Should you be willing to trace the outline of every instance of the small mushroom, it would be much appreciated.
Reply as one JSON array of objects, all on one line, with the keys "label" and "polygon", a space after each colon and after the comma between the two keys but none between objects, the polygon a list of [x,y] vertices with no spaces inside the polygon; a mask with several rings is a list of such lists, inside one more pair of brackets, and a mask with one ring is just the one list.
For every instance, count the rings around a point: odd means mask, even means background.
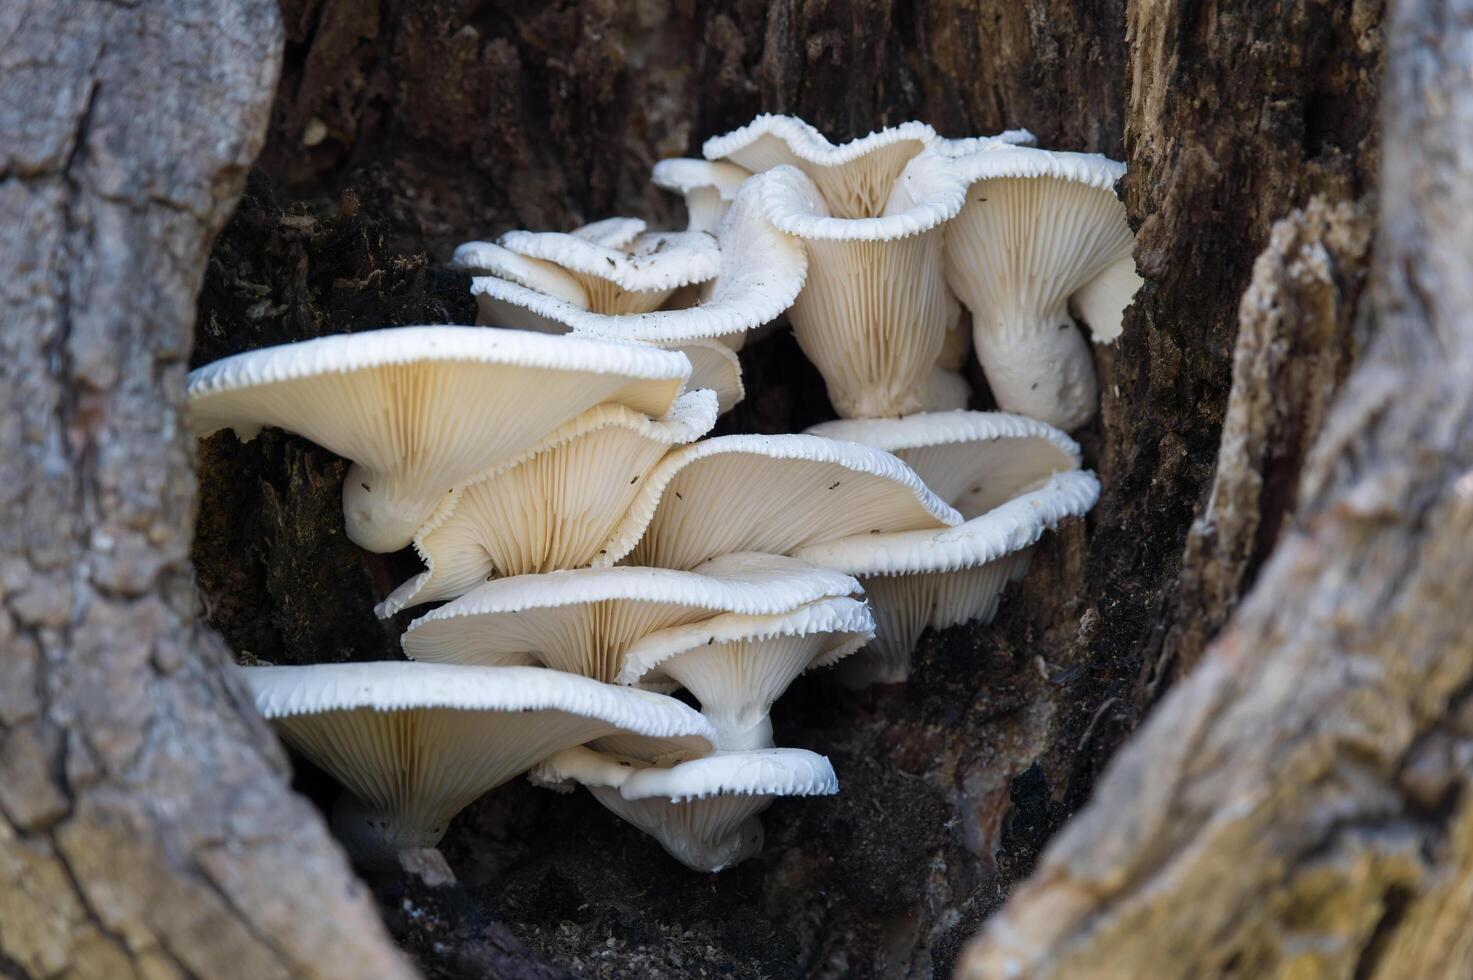
[{"label": "small mushroom", "polygon": [[929,490],[918,476],[896,457],[870,447],[803,434],[780,435],[732,435],[708,439],[673,450],[653,469],[595,565],[625,563],[670,568],[693,568],[712,556],[745,551],[785,554],[804,546],[857,533],[941,528],[961,522],[961,516]]},{"label": "small mushroom", "polygon": [[455,487],[480,473],[512,461],[559,426],[597,404],[609,402],[655,418],[667,413],[690,373],[690,361],[678,353],[634,345],[518,331],[446,326],[406,327],[333,336],[242,353],[199,368],[188,375],[188,413],[192,429],[201,437],[228,427],[247,440],[266,424],[296,432],[353,462],[344,481],[344,513],[348,537],[369,551],[388,552],[403,548]]},{"label": "small mushroom", "polygon": [[436,846],[455,815],[473,800],[555,752],[582,743],[647,760],[674,761],[709,753],[715,734],[702,716],[677,700],[649,692],[603,684],[569,674],[524,667],[465,667],[397,662],[374,662],[297,666],[237,668],[257,706],[283,739],[340,782],[347,792],[333,809],[333,827],[356,861],[372,869],[394,868],[399,851]]},{"label": "small mushroom", "polygon": [[1032,545],[1063,520],[1084,515],[1098,499],[1099,483],[1093,474],[1079,470],[1079,447],[1063,432],[1037,420],[1003,413],[945,412],[895,420],[837,421],[814,426],[812,431],[886,448],[910,464],[942,498],[950,502],[967,518],[966,523],[942,531],[860,535],[795,550],[803,559],[859,577],[876,619],[876,640],[840,668],[842,678],[851,685],[901,682],[909,675],[911,652],[924,629],[992,619],[1003,587],[1026,574]]},{"label": "small mushroom", "polygon": [[607,247],[577,234],[517,230],[502,234],[499,244],[513,253],[553,264],[576,278],[588,298],[588,309],[609,315],[642,313],[657,309],[678,287],[714,279],[720,268],[720,254],[716,238],[703,232],[645,232],[621,247]]},{"label": "small mushroom", "polygon": [[1097,155],[1052,152],[1017,146],[982,150],[950,159],[957,175],[968,185],[966,204],[945,230],[946,280],[971,312],[976,353],[999,407],[1069,429],[1086,422],[1096,411],[1097,389],[1092,354],[1070,315],[1072,310],[1087,322],[1097,342],[1109,343],[1120,333],[1124,309],[1141,283],[1131,256],[1133,239],[1124,208],[1112,188],[1124,173],[1124,165]]},{"label": "small mushroom", "polygon": [[615,403],[596,406],[559,428],[517,460],[455,490],[415,536],[413,543],[427,569],[401,585],[375,611],[384,619],[412,605],[459,596],[488,579],[587,566],[618,525],[638,491],[639,484],[671,447],[697,440],[715,424],[718,396],[708,389],[681,394],[668,414],[657,421]]},{"label": "small mushroom", "polygon": [[722,753],[664,768],[583,748],[563,751],[545,760],[528,775],[534,784],[569,793],[575,784],[586,786],[606,808],[656,839],[668,854],[695,871],[718,872],[760,853],[765,836],[758,816],[777,798],[837,794],[838,781],[828,758],[803,749],[765,749]]},{"label": "small mushroom", "polygon": [[746,332],[772,320],[786,311],[802,288],[808,263],[801,243],[775,229],[760,210],[760,181],[750,180],[741,185],[731,206],[715,232],[720,254],[720,270],[714,279],[702,283],[696,305],[631,314],[600,308],[592,302],[581,304],[528,285],[497,274],[472,279],[472,290],[480,304],[482,322],[510,322],[530,315],[539,318],[553,331],[558,323],[579,334],[677,347],[696,339],[718,339],[735,349],[739,348]]},{"label": "small mushroom", "polygon": [[669,628],[645,635],[627,649],[616,682],[625,684],[669,680],[688,690],[697,699],[716,730],[719,751],[773,747],[769,710],[797,676],[809,669],[834,664],[869,642],[874,636],[874,620],[865,604],[845,596],[814,601],[787,613],[775,615],[725,614],[697,623]]},{"label": "small mushroom", "polygon": [[538,664],[610,682],[622,670],[624,654],[633,642],[658,630],[705,620],[722,613],[765,615],[787,612],[807,603],[859,591],[853,578],[775,555],[735,554],[718,557],[695,570],[625,567],[570,570],[500,579],[482,584],[465,595],[415,620],[400,639],[405,653],[412,659],[463,664]]},{"label": "small mushroom", "polygon": [[652,170],[652,182],[657,186],[684,196],[688,217],[687,230],[715,233],[743,181],[752,175],[749,171],[733,164],[694,159],[675,158],[658,161]]}]

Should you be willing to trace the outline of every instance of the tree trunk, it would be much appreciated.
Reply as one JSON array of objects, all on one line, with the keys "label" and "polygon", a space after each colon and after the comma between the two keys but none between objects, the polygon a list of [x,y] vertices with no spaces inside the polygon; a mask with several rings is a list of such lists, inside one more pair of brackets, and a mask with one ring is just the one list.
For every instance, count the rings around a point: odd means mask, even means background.
[{"label": "tree trunk", "polygon": [[[1357,361],[1379,155],[1382,0],[924,0],[643,0],[508,4],[477,0],[282,0],[284,64],[261,161],[209,260],[191,362],[330,332],[474,317],[465,277],[442,266],[456,241],[629,213],[674,225],[679,205],[648,185],[648,167],[767,111],[801,114],[836,140],[916,117],[953,136],[1028,126],[1047,147],[1101,151],[1131,166],[1123,187],[1146,283],[1114,348],[1098,348],[1102,413],[1080,436],[1105,492],[1089,521],[1049,537],[994,624],[928,635],[905,690],[855,695],[806,677],[775,708],[778,741],[830,754],[844,789],[834,800],[781,802],[769,813],[767,854],[715,877],[688,874],[589,799],[504,786],[458,817],[444,846],[462,884],[434,889],[409,876],[377,883],[389,928],[429,976],[947,975],[961,946],[1029,872],[1053,833],[1094,796],[967,960],[980,976],[1010,956],[1040,976],[1106,971],[1135,976],[1292,973],[1291,950],[1327,977],[1389,969],[1449,952],[1472,825],[1456,804],[1471,722],[1461,721],[1457,606],[1437,604],[1455,586],[1458,449],[1456,275],[1407,279],[1424,248],[1467,263],[1454,210],[1468,189],[1424,187],[1410,170],[1419,153],[1458,165],[1456,16],[1421,32],[1450,1],[1406,0],[1385,188],[1375,307],[1381,337],[1337,411],[1327,406]],[[74,824],[100,784],[159,849],[124,848],[88,823],[82,839],[130,856],[94,907],[149,930],[99,929],[122,950],[188,947],[147,918],[209,878],[198,821],[134,795],[187,777],[199,813],[250,818],[237,848],[228,911],[289,958],[320,934],[360,943],[324,962],[348,975],[391,975],[384,948],[309,808],[282,796],[278,761],[257,724],[233,720],[210,637],[158,645],[188,627],[177,593],[189,502],[175,417],[191,300],[213,235],[255,144],[273,43],[242,11],[164,22],[209,55],[160,70],[164,30],[121,30],[160,14],[107,8],[118,38],[73,54],[101,83],[46,106],[24,84],[15,103],[59,127],[43,153],[0,145],[0,195],[55,193],[42,217],[0,221],[0,236],[53,226],[55,268],[8,281],[61,283],[63,299],[21,307],[37,325],[2,334],[27,382],[12,413],[20,508],[38,531],[5,552],[3,590],[25,683],[0,686],[0,818],[28,828],[10,798],[61,800],[18,840],[58,862],[57,828]],[[195,568],[205,609],[238,657],[288,663],[392,657],[407,616],[380,625],[370,606],[418,566],[412,555],[363,556],[341,534],[341,460],[299,439],[269,432],[247,446],[221,435],[202,444]],[[722,422],[724,431],[794,431],[831,415],[818,378],[784,330],[742,352],[750,399]],[[85,111],[138,85],[143,76],[166,126],[134,110]],[[11,951],[8,870],[0,880],[0,950],[27,975],[57,970]],[[1349,633],[1340,620],[1405,605],[1426,611]],[[26,64],[60,62],[33,12],[28,32]],[[1416,407],[1378,401],[1377,378],[1420,390]],[[92,647],[72,618],[98,608],[114,615]],[[147,704],[95,693],[148,677]],[[1099,775],[1157,701],[1160,706],[1102,783]],[[1257,578],[1264,581],[1215,647],[1212,639]],[[317,796],[324,778],[300,764],[297,787]],[[240,967],[180,970],[218,976],[273,975]],[[190,92],[187,118],[155,91]],[[1444,345],[1443,364],[1427,357],[1427,323]],[[15,89],[0,84],[0,118],[9,121]],[[1327,416],[1329,446],[1304,463]],[[159,474],[118,490],[121,471]],[[64,930],[53,950],[85,949]]]},{"label": "tree trunk", "polygon": [[1094,799],[1047,852],[1039,868],[968,952],[961,975],[974,977],[1295,976],[1378,978],[1461,978],[1473,974],[1473,947],[1465,937],[1473,884],[1473,795],[1468,792],[1473,733],[1473,622],[1465,609],[1473,571],[1467,544],[1473,531],[1473,288],[1467,275],[1473,232],[1473,108],[1466,80],[1473,67],[1473,3],[1406,0],[1391,25],[1379,233],[1365,318],[1372,344],[1328,418],[1299,485],[1300,506],[1257,586],[1191,676],[1175,687],[1096,788]]},{"label": "tree trunk", "polygon": [[198,621],[188,560],[195,500],[190,437],[180,423],[180,407],[195,304],[210,242],[226,219],[262,141],[272,85],[279,67],[279,21],[269,2],[187,0],[136,7],[20,1],[0,13],[0,280],[5,283],[0,436],[0,715],[0,974],[35,977],[403,977],[411,975],[389,943],[369,901],[311,808],[288,790],[283,754],[224,670],[229,653]]}]

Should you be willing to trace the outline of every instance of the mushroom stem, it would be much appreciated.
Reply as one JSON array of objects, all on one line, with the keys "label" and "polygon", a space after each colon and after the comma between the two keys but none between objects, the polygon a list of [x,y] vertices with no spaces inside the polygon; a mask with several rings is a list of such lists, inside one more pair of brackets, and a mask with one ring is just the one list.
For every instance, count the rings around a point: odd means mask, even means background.
[{"label": "mushroom stem", "polygon": [[415,534],[431,517],[436,501],[427,506],[424,502],[401,495],[394,479],[379,476],[356,462],[348,469],[343,486],[343,506],[346,532],[349,539],[366,550],[377,553],[392,553],[410,545]]},{"label": "mushroom stem", "polygon": [[1084,423],[1094,414],[1097,401],[1097,385],[1092,354],[1084,337],[1061,304],[1058,309],[1033,318],[990,323],[979,319],[973,326],[975,351],[999,408],[1034,418],[1068,430]]},{"label": "mushroom stem", "polygon": [[442,819],[423,823],[404,814],[373,809],[349,793],[343,791],[334,803],[331,818],[331,827],[356,866],[369,871],[397,871],[400,867],[400,852],[412,849],[433,849],[443,837],[449,821]]},{"label": "mushroom stem", "polygon": [[702,711],[717,732],[717,751],[732,751],[771,748],[775,746],[770,715],[767,711],[757,712],[757,705],[743,705],[737,711],[716,711],[706,710]]}]

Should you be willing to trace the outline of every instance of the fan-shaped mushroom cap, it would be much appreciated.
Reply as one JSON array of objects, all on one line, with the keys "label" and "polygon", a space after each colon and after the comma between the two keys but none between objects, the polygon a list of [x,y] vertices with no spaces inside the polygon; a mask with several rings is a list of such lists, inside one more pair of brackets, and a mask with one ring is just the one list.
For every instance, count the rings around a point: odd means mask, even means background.
[{"label": "fan-shaped mushroom cap", "polygon": [[349,538],[371,551],[388,552],[404,547],[450,491],[466,479],[517,457],[554,429],[596,404],[610,401],[651,416],[665,415],[689,374],[690,363],[682,354],[648,347],[517,331],[458,327],[405,327],[328,337],[238,354],[195,370],[188,375],[189,422],[200,436],[229,427],[248,440],[265,424],[288,429],[354,461],[344,482],[344,512]]},{"label": "fan-shaped mushroom cap", "polygon": [[413,539],[428,569],[402,584],[375,611],[384,618],[412,605],[459,596],[488,579],[587,566],[619,524],[645,476],[672,446],[696,440],[715,424],[718,396],[708,389],[683,394],[665,417],[655,420],[616,404],[598,405],[559,428],[517,460],[455,490]]},{"label": "fan-shaped mushroom cap", "polygon": [[899,682],[908,677],[911,651],[925,627],[942,628],[970,621],[990,622],[1004,585],[1026,573],[1030,547],[1066,518],[1083,516],[1099,498],[1099,483],[1093,473],[1077,470],[1053,475],[1039,488],[1024,492],[957,527],[938,532],[904,532],[887,535],[849,538],[801,549],[796,553],[806,560],[855,574],[863,584],[876,620],[876,640],[846,665],[845,680],[853,684]]},{"label": "fan-shaped mushroom cap", "polygon": [[601,247],[612,249],[625,249],[647,230],[646,222],[642,219],[631,217],[612,217],[589,223],[574,230],[568,234],[588,240]]},{"label": "fan-shaped mushroom cap", "polygon": [[535,784],[566,790],[568,782],[583,784],[612,812],[655,838],[670,855],[695,871],[717,872],[760,853],[764,830],[757,817],[776,797],[837,794],[838,780],[827,758],[802,749],[767,749],[721,753],[668,768],[658,768],[580,748],[568,750],[543,761],[529,776]]},{"label": "fan-shaped mushroom cap", "polygon": [[558,329],[550,324],[561,324],[577,333],[611,339],[641,341],[676,347],[695,339],[719,339],[737,349],[746,332],[781,316],[801,291],[807,272],[807,259],[801,242],[775,229],[763,214],[759,203],[761,180],[749,180],[739,188],[734,202],[715,232],[721,255],[721,270],[715,279],[702,285],[699,305],[634,314],[617,314],[560,299],[504,278],[489,276],[472,279],[472,292],[477,295],[482,322],[495,322],[487,317],[509,318],[506,307],[516,307],[519,317],[534,316],[544,321],[545,329]]},{"label": "fan-shaped mushroom cap", "polygon": [[[451,264],[474,273],[499,277],[581,309],[587,309],[589,305],[588,294],[575,276],[551,262],[523,256],[494,243],[482,241],[471,241],[459,245],[453,253]],[[545,330],[539,317],[537,332],[562,332]],[[514,326],[518,324],[501,322],[501,325]]]},{"label": "fan-shaped mushroom cap", "polygon": [[595,565],[619,562],[668,568],[691,568],[715,556],[747,550],[782,555],[802,546],[857,533],[878,533],[906,529],[933,529],[960,523],[960,515],[931,492],[916,474],[892,455],[869,447],[801,434],[781,435],[733,435],[704,440],[672,451],[655,467]]},{"label": "fan-shaped mushroom cap", "polygon": [[433,847],[443,835],[449,820],[474,799],[557,751],[585,743],[646,759],[677,760],[710,751],[714,734],[704,717],[675,699],[556,672],[524,667],[463,667],[395,662],[237,668],[260,710],[282,737],[343,785],[352,798],[334,811],[334,825],[346,845],[362,863],[392,866],[395,852],[411,847]]},{"label": "fan-shaped mushroom cap", "polygon": [[633,642],[657,630],[704,620],[721,613],[777,614],[820,599],[858,591],[854,579],[775,555],[724,555],[693,571],[628,567],[571,570],[493,580],[414,621],[401,638],[405,654],[418,660],[472,664],[541,664],[609,682],[619,673],[625,652]]},{"label": "fan-shaped mushroom cap", "polygon": [[1031,418],[999,412],[949,411],[919,414],[900,419],[839,420],[813,425],[807,432],[824,437],[853,442],[888,451],[907,464],[941,498],[957,509],[967,519],[975,518],[1024,491],[1037,488],[1052,475],[1080,467],[1079,445],[1061,430]]},{"label": "fan-shaped mushroom cap", "polygon": [[928,151],[947,156],[963,156],[983,150],[1020,146],[1032,147],[1037,145],[1037,137],[1028,129],[1009,129],[993,136],[954,138],[937,137],[928,147]]},{"label": "fan-shaped mushroom cap", "polygon": [[676,288],[713,279],[720,269],[720,254],[716,238],[703,232],[649,232],[640,235],[622,247],[607,247],[577,234],[519,231],[506,232],[499,240],[504,248],[519,255],[552,263],[575,277],[588,297],[588,309],[605,314],[637,314],[656,309]]},{"label": "fan-shaped mushroom cap", "polygon": [[999,406],[1070,429],[1094,415],[1097,398],[1095,371],[1089,348],[1068,314],[1071,306],[1088,319],[1097,341],[1107,342],[1119,334],[1123,310],[1141,282],[1131,259],[1133,237],[1113,186],[1124,173],[1124,166],[1101,156],[1015,148],[984,150],[953,159],[956,172],[969,186],[966,205],[946,229],[946,281],[972,313],[976,352]]},{"label": "fan-shaped mushroom cap", "polygon": [[703,145],[703,155],[709,160],[727,160],[757,174],[782,166],[793,166],[805,173],[817,187],[828,205],[824,213],[852,219],[875,217],[885,211],[896,179],[909,162],[937,137],[933,129],[922,122],[906,122],[836,146],[810,125],[795,117],[763,114],[733,132],[710,139]]},{"label": "fan-shaped mushroom cap", "polygon": [[881,217],[833,218],[817,186],[797,169],[784,167],[762,175],[763,211],[775,227],[803,241],[809,257],[808,280],[789,313],[794,333],[805,354],[823,374],[835,410],[847,417],[878,417],[908,414],[924,409],[927,382],[958,311],[944,281],[941,226],[962,207],[965,189],[943,157],[927,155],[914,158],[894,184]]},{"label": "fan-shaped mushroom cap", "polygon": [[658,161],[652,170],[652,182],[657,186],[683,195],[688,213],[688,230],[715,232],[741,185],[752,174],[747,170],[734,164],[677,158]]},{"label": "fan-shaped mushroom cap", "polygon": [[669,679],[693,693],[718,733],[718,749],[729,750],[773,747],[770,708],[798,675],[811,668],[834,664],[873,639],[874,621],[866,605],[849,597],[837,597],[810,603],[785,614],[760,616],[727,613],[701,622],[668,628],[646,635],[628,648],[616,682],[628,684]]}]

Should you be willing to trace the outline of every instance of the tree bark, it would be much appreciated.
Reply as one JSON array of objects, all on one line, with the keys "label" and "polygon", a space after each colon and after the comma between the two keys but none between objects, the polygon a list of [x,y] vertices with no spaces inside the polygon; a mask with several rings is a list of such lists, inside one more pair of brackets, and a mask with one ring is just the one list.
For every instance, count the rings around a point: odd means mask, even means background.
[{"label": "tree bark", "polygon": [[225,670],[229,653],[198,622],[188,560],[195,501],[191,439],[179,418],[194,309],[210,242],[226,219],[262,141],[271,91],[279,68],[280,26],[273,5],[255,0],[182,0],[138,6],[22,0],[0,8],[0,267],[6,310],[0,353],[0,710],[0,974],[37,977],[410,977],[316,813],[288,789],[283,755]]},{"label": "tree bark", "polygon": [[1473,950],[1464,931],[1473,891],[1473,805],[1467,761],[1473,751],[1473,623],[1465,609],[1473,568],[1467,545],[1473,522],[1473,323],[1468,266],[1473,254],[1473,101],[1465,81],[1473,67],[1473,5],[1463,0],[1404,0],[1391,23],[1380,218],[1365,327],[1373,335],[1368,353],[1330,414],[1299,486],[1300,507],[1257,585],[1194,674],[1176,686],[1118,758],[1090,804],[1048,850],[1033,880],[1021,888],[966,955],[962,975],[972,977],[1199,977],[1204,975],[1451,978],[1473,973]]}]

